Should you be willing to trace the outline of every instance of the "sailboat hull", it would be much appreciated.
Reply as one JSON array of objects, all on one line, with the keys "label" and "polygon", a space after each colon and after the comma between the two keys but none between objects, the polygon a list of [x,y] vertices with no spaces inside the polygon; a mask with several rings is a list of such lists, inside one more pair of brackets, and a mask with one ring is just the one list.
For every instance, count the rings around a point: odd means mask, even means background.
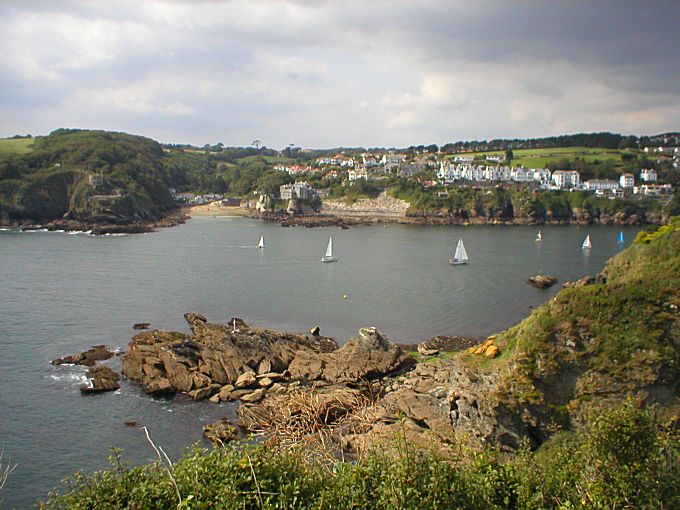
[{"label": "sailboat hull", "polygon": [[449,263],[452,265],[463,265],[467,264],[467,261],[463,261],[451,259],[450,258]]},{"label": "sailboat hull", "polygon": [[325,257],[321,259],[322,264],[323,263],[327,263],[336,262],[339,260],[337,258],[333,257]]}]

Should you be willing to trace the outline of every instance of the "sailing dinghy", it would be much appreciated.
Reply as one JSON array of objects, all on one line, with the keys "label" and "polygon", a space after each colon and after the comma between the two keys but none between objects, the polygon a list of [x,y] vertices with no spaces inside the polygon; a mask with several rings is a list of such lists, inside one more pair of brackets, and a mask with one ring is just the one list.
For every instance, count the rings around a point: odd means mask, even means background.
[{"label": "sailing dinghy", "polygon": [[336,262],[339,260],[337,258],[333,256],[333,253],[332,236],[329,240],[327,247],[326,252],[324,256],[321,260],[321,262],[325,263]]},{"label": "sailing dinghy", "polygon": [[453,258],[449,262],[453,265],[458,265],[467,264],[468,260],[468,256],[462,239],[459,239]]}]

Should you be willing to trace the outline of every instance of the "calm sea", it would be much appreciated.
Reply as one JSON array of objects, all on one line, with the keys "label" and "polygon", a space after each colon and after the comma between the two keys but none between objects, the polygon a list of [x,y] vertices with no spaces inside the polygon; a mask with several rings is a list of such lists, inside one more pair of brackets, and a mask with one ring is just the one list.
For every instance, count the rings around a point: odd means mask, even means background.
[{"label": "calm sea", "polygon": [[[116,393],[84,397],[78,392],[85,370],[77,367],[52,367],[49,360],[99,344],[123,350],[133,334],[132,323],[150,322],[152,327],[188,331],[181,315],[194,310],[219,323],[236,315],[254,325],[305,333],[313,325],[342,342],[352,337],[360,326],[374,325],[395,342],[413,343],[440,334],[487,335],[511,326],[559,290],[540,291],[526,284],[526,278],[538,273],[554,274],[562,282],[600,271],[607,259],[622,249],[616,242],[619,227],[543,226],[543,243],[535,243],[536,227],[477,226],[469,227],[370,226],[343,230],[336,228],[283,228],[245,218],[195,218],[185,225],[143,235],[93,237],[65,233],[0,231],[0,303],[3,317],[0,323],[0,445],[4,445],[5,457],[19,463],[1,494],[6,508],[25,508],[52,489],[70,472],[105,468],[110,446],[124,448],[124,458],[134,464],[155,458],[138,427],[126,427],[125,420],[147,426],[155,442],[163,446],[174,460],[185,447],[201,440],[201,425],[233,411],[228,406],[189,402],[181,396],[172,401],[152,400],[126,381]],[[451,266],[448,262],[459,238],[464,240],[470,260],[467,266]],[[338,264],[319,263],[331,235]],[[627,245],[640,229],[623,227]],[[589,233],[594,247],[585,252],[580,245]],[[265,236],[266,250],[254,248],[261,235]],[[119,357],[109,363],[119,369]]]}]

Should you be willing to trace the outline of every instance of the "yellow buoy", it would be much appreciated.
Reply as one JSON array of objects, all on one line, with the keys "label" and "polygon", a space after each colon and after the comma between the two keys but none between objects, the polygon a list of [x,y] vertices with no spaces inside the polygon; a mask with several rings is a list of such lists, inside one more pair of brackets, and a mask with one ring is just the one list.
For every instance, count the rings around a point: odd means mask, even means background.
[{"label": "yellow buoy", "polygon": [[343,297],[344,300],[347,300],[348,299],[348,295],[346,294],[344,294]]}]

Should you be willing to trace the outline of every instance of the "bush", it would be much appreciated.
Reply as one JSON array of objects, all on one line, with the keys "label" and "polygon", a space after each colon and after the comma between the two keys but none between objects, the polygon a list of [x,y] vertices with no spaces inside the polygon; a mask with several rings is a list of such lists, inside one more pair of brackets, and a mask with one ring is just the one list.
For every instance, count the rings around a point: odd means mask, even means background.
[{"label": "bush", "polygon": [[375,454],[355,463],[315,462],[293,450],[280,450],[267,445],[238,444],[210,451],[194,448],[173,467],[172,474],[182,500],[180,504],[170,473],[158,465],[131,467],[123,465],[117,451],[111,458],[113,468],[89,476],[79,473],[68,479],[63,493],[55,492],[38,505],[44,509],[131,508],[209,508],[232,509],[250,508],[281,509],[433,509],[454,508],[477,509],[614,508],[665,509],[680,508],[680,494],[677,490],[677,481],[680,477],[680,441],[678,430],[666,425],[650,411],[639,409],[630,401],[618,408],[597,418],[584,430],[558,435],[536,452],[525,449],[517,456],[507,459],[491,448],[479,452],[467,451],[463,461],[403,445],[396,458],[383,454]]}]

